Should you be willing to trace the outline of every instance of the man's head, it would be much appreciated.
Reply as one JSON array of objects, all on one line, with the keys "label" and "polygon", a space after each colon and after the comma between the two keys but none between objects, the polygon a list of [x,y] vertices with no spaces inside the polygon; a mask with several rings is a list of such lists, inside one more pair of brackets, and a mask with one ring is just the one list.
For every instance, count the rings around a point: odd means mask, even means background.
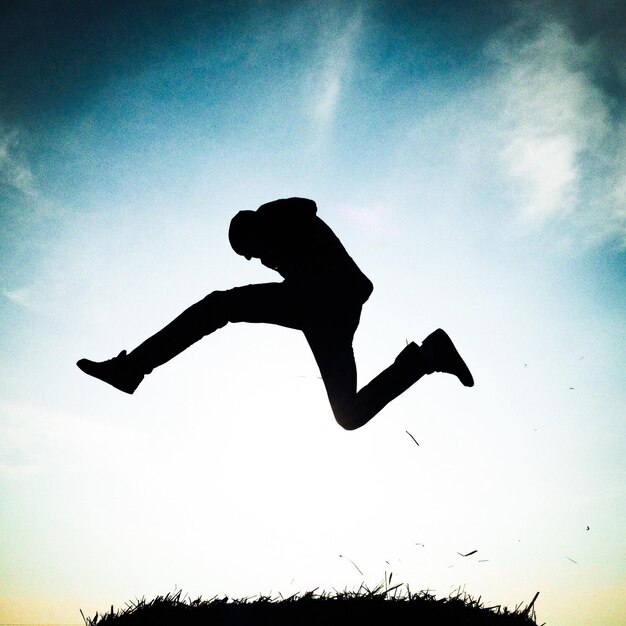
[{"label": "man's head", "polygon": [[255,211],[245,210],[237,213],[231,220],[229,231],[229,239],[231,246],[235,252],[249,260],[253,257],[259,257],[260,255],[258,236],[259,227],[258,216]]},{"label": "man's head", "polygon": [[288,238],[287,236],[295,224],[314,217],[317,209],[316,204],[313,200],[296,197],[272,201],[262,205],[256,211],[244,210],[236,214],[231,221],[229,232],[229,238],[231,246],[235,252],[249,260],[253,257],[261,259],[264,263],[281,251],[280,247]]}]

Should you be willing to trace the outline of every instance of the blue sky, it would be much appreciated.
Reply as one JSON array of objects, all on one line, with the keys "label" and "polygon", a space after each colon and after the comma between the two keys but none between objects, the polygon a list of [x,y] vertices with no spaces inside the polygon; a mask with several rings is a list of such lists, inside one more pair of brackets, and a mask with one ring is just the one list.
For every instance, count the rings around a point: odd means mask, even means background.
[{"label": "blue sky", "polygon": [[[563,2],[524,3],[279,2],[199,3],[13,3],[0,29],[0,209],[3,223],[0,255],[0,516],[0,622],[79,622],[78,615],[181,587],[191,595],[247,595],[375,585],[390,570],[398,580],[445,595],[460,586],[494,604],[515,605],[539,592],[538,618],[552,624],[618,624],[624,615],[624,407],[626,403],[626,169],[624,10],[618,2]],[[228,246],[227,225],[236,211],[292,194],[311,198],[375,286],[354,343],[362,385],[393,360],[407,340],[420,341],[438,326],[448,330],[471,366],[477,386],[469,391],[445,377],[423,379],[364,428],[347,434],[335,424],[313,359],[301,334],[279,328],[230,325],[157,370],[131,398],[82,375],[74,364],[79,357],[105,358],[136,345],[210,290],[279,278],[264,267],[236,256]],[[474,559],[456,555],[478,549]]]}]

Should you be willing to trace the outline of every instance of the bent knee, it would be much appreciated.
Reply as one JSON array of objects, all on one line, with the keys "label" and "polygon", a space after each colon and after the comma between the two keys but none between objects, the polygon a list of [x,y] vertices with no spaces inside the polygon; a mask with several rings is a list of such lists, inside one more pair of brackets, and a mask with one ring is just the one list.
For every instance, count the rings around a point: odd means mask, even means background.
[{"label": "bent knee", "polygon": [[343,411],[335,410],[333,411],[336,422],[345,430],[351,431],[360,428],[365,422],[357,415],[351,411]]}]

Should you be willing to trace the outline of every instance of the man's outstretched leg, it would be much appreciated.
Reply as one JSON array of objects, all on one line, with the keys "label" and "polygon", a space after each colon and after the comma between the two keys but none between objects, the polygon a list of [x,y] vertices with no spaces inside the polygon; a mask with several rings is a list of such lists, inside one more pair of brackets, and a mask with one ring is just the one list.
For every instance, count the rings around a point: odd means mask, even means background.
[{"label": "man's outstretched leg", "polygon": [[124,392],[132,394],[143,380],[144,376],[150,373],[156,367],[165,363],[203,337],[226,325],[227,321],[222,292],[213,292],[186,310],[168,325],[144,342],[129,354],[124,350],[118,356],[104,362],[97,362],[86,359],[78,360],[77,365],[82,371],[111,385]]},{"label": "man's outstretched leg", "polygon": [[239,287],[225,291],[215,291],[187,309],[169,324],[128,354],[124,351],[110,360],[97,362],[82,358],[76,365],[84,372],[130,394],[134,392],[147,374],[151,373],[153,369],[165,363],[205,336],[224,326],[229,322],[270,323],[297,329],[299,322],[299,312],[298,305],[289,289],[282,283],[269,283]]}]

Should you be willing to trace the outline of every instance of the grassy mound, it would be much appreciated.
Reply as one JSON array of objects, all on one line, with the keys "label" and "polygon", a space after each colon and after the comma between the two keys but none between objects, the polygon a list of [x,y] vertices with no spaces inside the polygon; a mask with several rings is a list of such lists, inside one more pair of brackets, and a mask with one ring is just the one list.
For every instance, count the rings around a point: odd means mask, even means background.
[{"label": "grassy mound", "polygon": [[533,606],[538,594],[529,605],[522,609],[520,604],[513,612],[499,606],[485,608],[480,602],[460,592],[446,599],[437,599],[427,592],[411,593],[409,589],[400,592],[401,585],[385,589],[378,587],[371,591],[362,585],[356,592],[345,592],[331,594],[311,592],[286,598],[261,597],[254,599],[230,600],[226,598],[208,600],[181,598],[181,592],[160,596],[149,602],[144,599],[128,604],[126,608],[119,611],[112,610],[101,616],[97,614],[92,618],[84,618],[87,626],[268,626],[345,626],[353,624],[360,626],[371,624],[397,626],[437,626],[450,624],[468,626],[536,626]]}]

